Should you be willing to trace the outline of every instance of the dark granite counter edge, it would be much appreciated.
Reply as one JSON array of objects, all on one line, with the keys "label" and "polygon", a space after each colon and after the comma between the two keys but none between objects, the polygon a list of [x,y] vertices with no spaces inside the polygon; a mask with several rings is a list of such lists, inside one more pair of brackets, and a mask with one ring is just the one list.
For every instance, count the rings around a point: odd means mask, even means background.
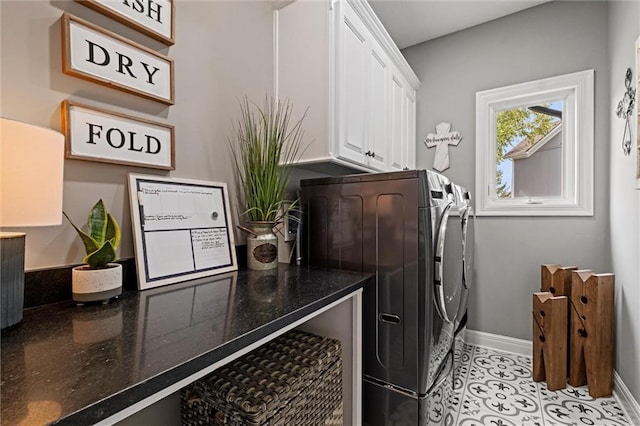
[{"label": "dark granite counter edge", "polygon": [[94,424],[107,418],[161,391],[260,340],[274,333],[364,287],[366,282],[372,278],[364,278],[347,287],[276,320],[211,350],[150,379],[123,390],[109,397],[58,420],[54,424],[65,425]]}]

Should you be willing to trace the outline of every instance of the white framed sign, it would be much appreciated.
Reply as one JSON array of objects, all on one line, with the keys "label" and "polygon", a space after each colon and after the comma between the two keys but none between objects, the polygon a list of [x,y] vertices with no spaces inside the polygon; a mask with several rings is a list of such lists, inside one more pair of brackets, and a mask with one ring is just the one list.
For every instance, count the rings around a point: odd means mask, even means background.
[{"label": "white framed sign", "polygon": [[169,105],[174,104],[174,61],[170,58],[81,19],[65,13],[62,20],[63,60],[63,69],[64,73]]},{"label": "white framed sign", "polygon": [[237,264],[233,231],[226,183],[133,174],[129,174],[129,193],[138,277],[138,286],[140,290],[237,270]]},{"label": "white framed sign", "polygon": [[167,45],[173,45],[175,41],[174,32],[175,6],[174,1],[170,0],[75,0],[80,3],[138,31],[155,39]]},{"label": "white framed sign", "polygon": [[65,100],[62,104],[63,130],[66,136],[65,158],[122,164],[168,170],[175,170],[174,154],[175,150],[174,133],[174,126],[110,111]]}]

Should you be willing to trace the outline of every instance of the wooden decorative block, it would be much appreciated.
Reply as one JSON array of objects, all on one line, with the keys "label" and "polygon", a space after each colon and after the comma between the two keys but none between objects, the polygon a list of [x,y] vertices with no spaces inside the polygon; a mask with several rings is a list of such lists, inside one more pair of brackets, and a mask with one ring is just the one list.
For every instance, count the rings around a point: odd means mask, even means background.
[{"label": "wooden decorative block", "polygon": [[541,292],[549,292],[556,296],[565,296],[570,297],[571,287],[572,271],[579,269],[574,266],[566,266],[564,267],[558,264],[543,264],[541,267]]},{"label": "wooden decorative block", "polygon": [[590,397],[597,398],[611,395],[613,388],[613,358],[614,332],[613,328],[614,310],[614,274],[595,274],[588,270],[573,271],[572,278],[571,300],[572,306],[570,318],[571,326],[571,341],[569,383],[574,386],[588,385]]},{"label": "wooden decorative block", "polygon": [[537,382],[546,380],[547,388],[552,391],[566,388],[567,376],[567,314],[568,298],[564,296],[554,296],[549,292],[533,293],[533,380]]},{"label": "wooden decorative block", "polygon": [[[543,264],[541,267],[541,292],[549,292],[556,296],[565,296],[571,299],[571,289],[572,271],[579,269],[574,266],[562,266],[559,264]],[[569,358],[571,338],[570,340],[571,333],[570,322],[567,320],[567,372],[570,368],[570,356]]]}]

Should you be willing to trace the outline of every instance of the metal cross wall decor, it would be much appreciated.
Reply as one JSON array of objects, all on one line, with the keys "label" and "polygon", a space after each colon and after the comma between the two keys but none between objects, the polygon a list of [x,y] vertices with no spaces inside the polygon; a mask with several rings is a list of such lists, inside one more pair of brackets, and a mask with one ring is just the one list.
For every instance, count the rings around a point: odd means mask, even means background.
[{"label": "metal cross wall decor", "polygon": [[626,90],[622,99],[618,104],[616,112],[617,116],[625,120],[625,125],[622,144],[623,152],[626,156],[630,155],[632,142],[630,119],[633,114],[633,110],[635,102],[636,91],[634,87],[632,87],[632,72],[630,68],[627,68],[625,76],[625,84]]}]

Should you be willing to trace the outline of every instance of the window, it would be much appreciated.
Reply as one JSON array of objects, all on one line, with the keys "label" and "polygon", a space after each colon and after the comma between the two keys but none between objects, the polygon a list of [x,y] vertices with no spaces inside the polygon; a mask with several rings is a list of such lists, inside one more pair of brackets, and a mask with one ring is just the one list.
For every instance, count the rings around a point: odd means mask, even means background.
[{"label": "window", "polygon": [[594,70],[580,72],[476,93],[476,214],[491,216],[593,216],[593,90]]}]

